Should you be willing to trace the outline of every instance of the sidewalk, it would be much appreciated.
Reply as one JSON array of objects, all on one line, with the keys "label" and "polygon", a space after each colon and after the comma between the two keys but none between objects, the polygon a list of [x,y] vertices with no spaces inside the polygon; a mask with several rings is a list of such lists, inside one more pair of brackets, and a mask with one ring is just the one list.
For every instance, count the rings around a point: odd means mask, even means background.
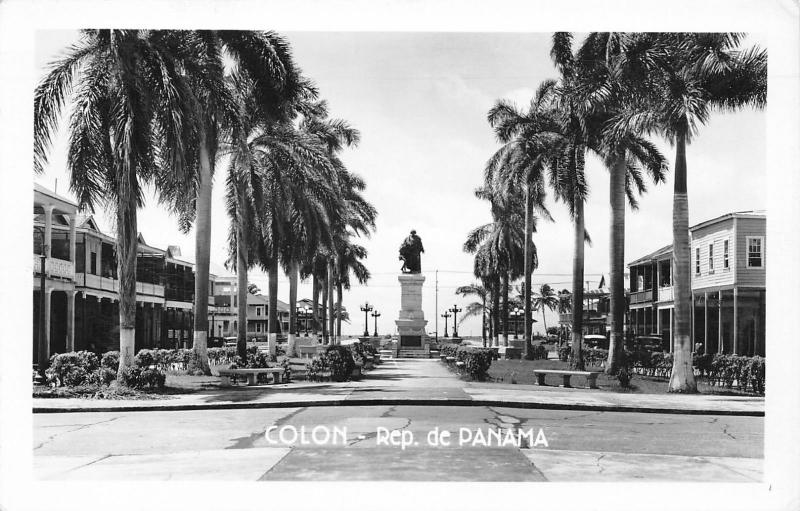
[{"label": "sidewalk", "polygon": [[716,395],[630,394],[584,389],[468,382],[461,381],[438,360],[418,359],[388,360],[369,373],[361,381],[338,383],[311,383],[301,382],[286,384],[212,389],[155,400],[111,400],[34,398],[33,413],[170,410],[182,410],[301,407],[351,405],[406,405],[477,406],[631,412],[757,416],[764,416],[764,399],[759,397],[724,396]]}]

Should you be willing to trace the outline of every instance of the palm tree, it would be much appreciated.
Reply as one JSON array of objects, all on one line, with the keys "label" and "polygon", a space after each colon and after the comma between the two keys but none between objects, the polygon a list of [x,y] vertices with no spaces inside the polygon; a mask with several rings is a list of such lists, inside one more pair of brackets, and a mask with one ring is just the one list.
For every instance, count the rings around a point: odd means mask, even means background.
[{"label": "palm tree", "polygon": [[[661,183],[668,168],[666,159],[653,144],[641,136],[644,130],[623,122],[649,110],[650,106],[646,64],[653,56],[653,50],[647,45],[635,44],[635,35],[615,33],[592,33],[586,38],[579,52],[581,71],[578,76],[584,96],[591,112],[592,122],[601,128],[593,131],[597,138],[589,144],[602,157],[609,171],[611,216],[610,229],[610,266],[609,276],[610,298],[610,334],[609,355],[605,370],[609,374],[616,374],[622,354],[624,313],[626,308],[624,285],[625,200],[627,196],[632,209],[638,209],[634,192],[642,193],[646,190],[640,170],[645,170],[655,184]],[[569,45],[569,33],[557,33],[555,38],[560,38],[564,46]]]},{"label": "palm tree", "polygon": [[663,34],[637,34],[633,43],[649,48],[654,56],[648,63],[651,91],[649,98],[650,110],[620,121],[622,129],[641,129],[660,132],[676,148],[673,208],[673,272],[675,309],[674,360],[669,386],[671,392],[693,393],[697,391],[692,364],[691,317],[691,262],[688,223],[688,185],[686,147],[697,134],[699,127],[707,122],[713,110],[734,111],[747,106],[762,108],[766,105],[767,73],[767,52],[757,47],[739,50],[744,34],[728,33],[667,33]]},{"label": "palm tree", "polygon": [[502,325],[495,324],[502,333],[504,346],[508,345],[509,283],[521,276],[524,256],[523,254],[525,241],[524,226],[522,219],[522,198],[517,194],[502,194],[487,185],[474,191],[477,198],[490,201],[493,221],[473,229],[468,235],[463,248],[465,252],[476,255],[476,265],[480,260],[483,267],[480,274],[492,275],[499,284],[494,294],[494,302],[502,293],[502,308],[499,312],[499,319]]},{"label": "palm tree", "polygon": [[490,310],[487,304],[490,298],[489,291],[485,286],[474,283],[466,286],[461,286],[456,289],[455,294],[464,297],[473,296],[477,297],[480,301],[472,302],[468,304],[465,308],[459,324],[463,323],[467,319],[479,315],[481,316],[482,326],[481,334],[482,338],[483,346],[487,347],[487,318],[490,314]]},{"label": "palm tree", "polygon": [[58,130],[60,115],[70,98],[72,102],[68,131],[70,135],[67,164],[70,174],[70,187],[77,197],[79,206],[93,211],[96,205],[105,204],[114,208],[116,224],[116,249],[119,281],[120,349],[119,375],[124,378],[125,369],[132,365],[135,352],[137,239],[137,209],[143,205],[143,187],[153,183],[158,188],[166,172],[182,173],[193,164],[183,157],[191,136],[186,126],[192,126],[193,112],[177,96],[189,90],[186,80],[175,67],[166,40],[170,32],[128,30],[82,30],[80,42],[69,48],[65,56],[52,64],[48,73],[36,88],[34,99],[34,171],[43,172],[53,135]]},{"label": "palm tree", "polygon": [[532,317],[530,293],[532,273],[534,268],[535,246],[532,239],[536,221],[534,210],[538,211],[544,218],[552,221],[552,217],[544,205],[545,195],[545,167],[550,158],[552,131],[557,131],[558,127],[552,115],[552,98],[555,85],[555,81],[545,81],[539,86],[527,112],[521,112],[512,104],[504,100],[498,101],[489,113],[488,118],[498,140],[504,144],[494,155],[487,166],[488,179],[499,181],[499,186],[506,193],[510,193],[521,188],[525,190],[524,290],[524,320],[525,358],[532,359]]},{"label": "palm tree", "polygon": [[187,233],[194,219],[196,256],[195,275],[193,348],[201,368],[208,374],[207,345],[208,290],[211,231],[211,201],[215,164],[220,146],[229,145],[233,130],[239,122],[236,97],[240,93],[226,83],[232,75],[241,83],[248,81],[252,83],[248,90],[258,116],[277,122],[284,121],[293,114],[291,103],[308,92],[309,86],[300,77],[299,70],[295,67],[288,44],[274,32],[252,31],[179,31],[170,48],[182,71],[191,82],[191,93],[185,96],[197,113],[195,122],[196,142],[191,149],[197,162],[194,174],[184,175],[170,183],[168,203],[181,215],[180,227]]},{"label": "palm tree", "polygon": [[547,334],[547,329],[545,313],[545,308],[553,311],[558,309],[560,304],[559,300],[554,290],[549,286],[551,285],[545,283],[540,286],[539,291],[535,295],[533,299],[533,308],[536,310],[541,310],[542,314],[545,337]]}]

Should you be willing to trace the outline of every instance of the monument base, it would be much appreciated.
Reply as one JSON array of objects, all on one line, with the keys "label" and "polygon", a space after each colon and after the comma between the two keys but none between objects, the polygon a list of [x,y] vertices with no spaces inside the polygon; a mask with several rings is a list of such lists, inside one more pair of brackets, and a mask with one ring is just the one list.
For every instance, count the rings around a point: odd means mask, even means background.
[{"label": "monument base", "polygon": [[404,274],[397,276],[401,286],[401,308],[396,322],[399,336],[397,346],[398,354],[400,350],[406,351],[413,350],[422,352],[426,351],[428,339],[425,328],[427,324],[422,309],[422,287],[425,280],[424,276],[420,274]]}]

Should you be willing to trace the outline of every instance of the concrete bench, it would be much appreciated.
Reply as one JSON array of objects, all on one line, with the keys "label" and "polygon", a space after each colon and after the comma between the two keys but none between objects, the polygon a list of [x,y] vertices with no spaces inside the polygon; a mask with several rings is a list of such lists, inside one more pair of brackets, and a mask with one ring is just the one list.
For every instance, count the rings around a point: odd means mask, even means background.
[{"label": "concrete bench", "polygon": [[221,369],[219,372],[222,386],[231,386],[231,377],[242,376],[246,376],[248,386],[253,386],[257,384],[257,374],[270,374],[272,378],[273,383],[278,383],[282,382],[285,374],[285,368],[274,367],[272,368],[252,368],[230,369]]},{"label": "concrete bench", "polygon": [[573,376],[585,376],[587,381],[587,388],[596,389],[598,388],[596,382],[599,372],[583,371],[557,370],[538,370],[539,369],[533,371],[537,381],[537,385],[545,386],[545,376],[548,374],[556,374],[562,376],[562,383],[561,387],[570,388],[570,378]]}]

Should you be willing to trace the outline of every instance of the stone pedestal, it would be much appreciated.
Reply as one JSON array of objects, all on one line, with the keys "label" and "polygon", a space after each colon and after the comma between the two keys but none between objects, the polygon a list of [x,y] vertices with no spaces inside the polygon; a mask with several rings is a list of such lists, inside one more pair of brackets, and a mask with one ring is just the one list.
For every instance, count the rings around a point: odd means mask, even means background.
[{"label": "stone pedestal", "polygon": [[427,324],[422,309],[422,287],[425,280],[424,276],[420,274],[403,274],[398,276],[401,287],[401,309],[396,323],[399,334],[399,349],[414,349],[425,350],[427,336],[425,328]]}]

